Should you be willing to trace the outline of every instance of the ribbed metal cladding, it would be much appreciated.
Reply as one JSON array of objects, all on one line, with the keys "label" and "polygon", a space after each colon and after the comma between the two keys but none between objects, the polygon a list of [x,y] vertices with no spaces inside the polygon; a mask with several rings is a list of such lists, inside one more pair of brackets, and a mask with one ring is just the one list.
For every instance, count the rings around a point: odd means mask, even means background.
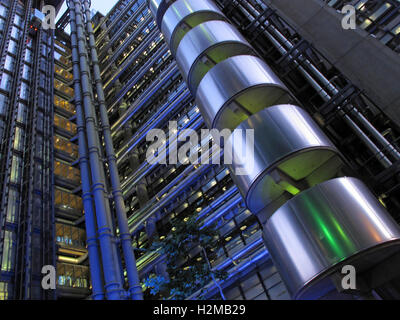
[{"label": "ribbed metal cladding", "polygon": [[[239,175],[232,175],[233,179],[244,197],[248,208],[255,214],[278,199],[286,192],[295,195],[303,190],[332,177],[332,172],[327,176],[321,173],[330,171],[326,168],[332,164],[332,158],[340,156],[338,150],[304,110],[296,106],[290,105],[276,105],[261,111],[253,115],[239,125],[236,132],[229,137],[225,147],[232,146],[233,156],[233,164],[229,166],[231,172],[236,172],[240,169],[247,174]],[[253,161],[245,150],[249,146],[244,142],[247,130],[254,130],[254,136],[255,144]],[[340,161],[336,161],[335,171],[340,165]]]},{"label": "ribbed metal cladding", "polygon": [[356,268],[357,274],[360,274],[371,266],[371,262],[376,264],[386,258],[398,248],[400,236],[398,225],[387,213],[385,209],[361,181],[353,178],[338,178],[323,183],[303,192],[280,208],[269,220],[265,226],[264,235],[266,243],[275,262],[289,289],[295,298],[311,299],[318,295],[318,291],[332,286],[329,276],[344,265],[351,264]]},{"label": "ribbed metal cladding", "polygon": [[225,17],[215,4],[206,0],[188,0],[184,1],[178,1],[172,4],[166,11],[162,21],[161,30],[166,40],[170,45],[172,53],[175,54],[178,46],[180,42],[186,33],[201,23],[208,21],[222,20],[225,21]]},{"label": "ribbed metal cladding", "polygon": [[[239,55],[228,58],[215,66],[205,75],[198,88],[196,96],[196,101],[209,128],[217,129],[221,130],[226,128],[230,129],[234,129],[251,115],[268,107],[278,104],[291,103],[295,101],[285,86],[267,65],[259,57],[244,55]],[[223,77],[224,81],[219,80]]]},{"label": "ribbed metal cladding", "polygon": [[192,93],[195,94],[198,86],[203,77],[212,67],[230,57],[237,55],[255,54],[253,50],[246,40],[241,35],[232,25],[224,21],[208,21],[198,25],[187,33],[181,40],[177,49],[176,60]]},{"label": "ribbed metal cladding", "polygon": [[[331,288],[331,275],[337,271],[341,263],[350,261],[361,270],[374,266],[399,246],[400,229],[361,181],[349,178],[340,178],[344,164],[338,150],[305,111],[296,105],[296,101],[285,86],[268,66],[263,62],[239,32],[223,18],[211,0],[201,0],[197,6],[190,0],[167,1],[149,0],[150,8],[172,51],[207,124],[210,129],[237,129],[224,144],[224,154],[230,153],[234,160],[230,168],[231,174],[250,210],[257,215],[265,227],[264,240],[293,298],[319,298],[315,293],[322,293]],[[249,145],[247,143],[247,131],[254,132],[253,160],[248,158]],[[195,24],[188,23],[188,15]]]}]

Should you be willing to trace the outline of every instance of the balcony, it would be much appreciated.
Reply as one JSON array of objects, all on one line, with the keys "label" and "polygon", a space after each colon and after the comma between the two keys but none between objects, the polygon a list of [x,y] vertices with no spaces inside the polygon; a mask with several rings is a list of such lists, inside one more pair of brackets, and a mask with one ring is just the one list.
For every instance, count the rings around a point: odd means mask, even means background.
[{"label": "balcony", "polygon": [[54,98],[54,104],[58,109],[59,107],[60,112],[64,114],[65,116],[69,117],[75,114],[76,112],[75,107],[70,103],[64,99],[61,98],[55,95]]},{"label": "balcony", "polygon": [[64,163],[59,161],[55,161],[54,166],[54,173],[57,185],[62,186],[68,188],[74,188],[78,186],[80,184],[81,180],[80,174],[80,170],[79,170]]},{"label": "balcony", "polygon": [[58,294],[60,298],[69,299],[83,299],[87,298],[90,293],[90,287],[89,268],[85,266],[76,265],[63,263],[57,263],[57,288]]},{"label": "balcony", "polygon": [[54,126],[56,127],[56,131],[57,131],[69,137],[74,137],[77,133],[77,125],[73,123],[65,118],[59,115],[55,114],[54,117]]},{"label": "balcony", "polygon": [[55,194],[55,207],[57,212],[57,216],[60,216],[68,218],[76,219],[81,217],[83,213],[83,201],[81,197],[72,194],[68,192],[63,191],[57,188],[56,187]]},{"label": "balcony", "polygon": [[78,146],[63,138],[59,136],[54,136],[54,148],[56,149],[57,155],[61,158],[62,158],[67,161],[73,161],[77,159],[79,155],[79,153]]}]

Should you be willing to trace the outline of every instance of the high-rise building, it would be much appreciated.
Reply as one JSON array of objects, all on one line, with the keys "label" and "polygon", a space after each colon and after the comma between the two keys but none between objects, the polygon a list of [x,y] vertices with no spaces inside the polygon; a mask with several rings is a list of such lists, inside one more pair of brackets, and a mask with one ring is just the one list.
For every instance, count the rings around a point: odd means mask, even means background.
[{"label": "high-rise building", "polygon": [[[59,20],[55,30],[42,29],[40,11],[46,3],[60,8],[63,1],[0,1],[1,72],[0,91],[1,180],[0,299],[155,299],[140,283],[152,273],[168,279],[165,256],[151,246],[174,235],[174,224],[196,214],[200,228],[213,227],[218,235],[215,246],[205,253],[212,269],[226,272],[226,278],[199,287],[194,284],[189,298],[228,299],[400,299],[399,265],[400,221],[398,94],[395,81],[399,63],[399,1],[311,1],[209,0],[120,0],[106,16],[92,13],[89,0],[67,0],[68,9]],[[355,8],[357,30],[343,29],[341,8],[348,3]],[[344,265],[355,266],[358,289],[343,288],[341,281]],[[149,149],[153,142],[153,128],[165,133],[158,141],[162,148],[150,156],[165,155],[167,163],[149,161]],[[56,266],[56,291],[42,288],[43,266]],[[203,251],[194,245],[188,259],[176,262],[176,267],[184,269],[205,258]],[[224,152],[220,154],[202,154],[203,159],[211,157],[220,164],[204,164],[191,161],[193,155],[208,150],[210,145]],[[200,136],[183,155],[184,161],[171,164],[188,137],[184,132]],[[244,132],[254,133],[254,153],[247,158],[246,139]],[[218,138],[217,129],[240,132],[224,140]],[[223,161],[232,146],[234,163],[224,165]],[[211,134],[203,135],[204,129],[215,129]]]}]

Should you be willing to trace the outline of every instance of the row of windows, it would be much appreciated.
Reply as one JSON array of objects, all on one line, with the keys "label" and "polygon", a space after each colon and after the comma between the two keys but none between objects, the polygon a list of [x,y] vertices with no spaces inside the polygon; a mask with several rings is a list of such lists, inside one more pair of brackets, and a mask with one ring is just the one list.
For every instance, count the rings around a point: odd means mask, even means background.
[{"label": "row of windows", "polygon": [[73,75],[69,72],[63,68],[55,64],[55,73],[58,75],[67,82],[69,82],[73,80]]},{"label": "row of windows", "polygon": [[85,230],[68,225],[60,224],[56,223],[56,239],[58,243],[69,246],[81,248],[85,248],[86,246],[86,235]]},{"label": "row of windows", "polygon": [[54,124],[55,126],[68,132],[74,136],[77,132],[77,125],[73,123],[65,118],[59,115],[55,114],[54,117]]},{"label": "row of windows", "polygon": [[60,177],[60,178],[69,180],[75,184],[79,184],[80,182],[80,170],[79,170],[64,163],[59,161],[55,161],[54,166],[54,173],[55,175]]},{"label": "row of windows", "polygon": [[59,263],[57,266],[57,271],[58,285],[61,286],[75,288],[89,288],[89,268],[84,266],[64,264]]},{"label": "row of windows", "polygon": [[54,147],[59,151],[63,152],[67,154],[71,157],[77,159],[79,154],[77,145],[70,142],[70,141],[63,138],[59,136],[54,136]]},{"label": "row of windows", "polygon": [[82,198],[78,196],[72,194],[68,192],[63,191],[59,189],[55,189],[55,206],[63,210],[72,210],[80,212],[83,212],[83,205]]},{"label": "row of windows", "polygon": [[54,95],[54,102],[55,106],[56,106],[63,109],[72,114],[75,114],[76,112],[76,111],[73,105],[64,99],[63,99],[56,95]]},{"label": "row of windows", "polygon": [[58,90],[63,93],[67,96],[71,98],[74,97],[74,90],[70,87],[62,82],[56,79],[54,79],[54,87],[57,91]]}]

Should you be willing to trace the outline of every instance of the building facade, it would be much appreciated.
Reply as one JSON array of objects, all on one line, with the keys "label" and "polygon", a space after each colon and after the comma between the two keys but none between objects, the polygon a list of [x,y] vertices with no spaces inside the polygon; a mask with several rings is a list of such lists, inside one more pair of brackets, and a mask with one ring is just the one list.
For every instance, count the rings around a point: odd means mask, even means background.
[{"label": "building facade", "polygon": [[[152,244],[173,236],[175,222],[196,214],[200,227],[212,226],[218,233],[217,245],[207,253],[212,269],[228,273],[226,279],[193,289],[188,299],[221,299],[221,288],[225,298],[235,300],[400,298],[399,263],[399,130],[396,110],[397,92],[386,68],[398,63],[398,1],[372,5],[367,1],[354,1],[359,29],[343,31],[340,25],[342,1],[313,0],[300,16],[296,1],[222,0],[120,0],[106,16],[92,13],[88,0],[67,0],[68,9],[59,20],[56,30],[42,30],[35,17],[44,4],[61,5],[62,1],[1,1],[0,5],[1,67],[0,97],[1,179],[0,299],[154,299],[141,283],[151,274],[166,276],[166,257],[151,249]],[[229,165],[192,163],[162,164],[148,162],[148,150],[153,141],[147,137],[153,128],[167,133],[162,144],[169,158],[186,142],[178,136],[188,128],[200,133],[205,129],[254,129],[255,166],[251,167],[246,159]],[[356,267],[360,290],[347,291],[340,287],[341,267],[346,263]],[[56,266],[57,290],[42,290],[42,266]],[[191,147],[196,153],[217,142],[215,136],[206,135]],[[179,268],[189,268],[204,255],[194,246],[189,260],[177,263]],[[239,158],[243,156],[240,136],[233,141],[233,153]],[[364,65],[356,57],[359,49],[365,53]],[[374,70],[374,61],[384,61],[379,70]],[[336,38],[326,33],[329,29],[341,34]],[[352,45],[343,55],[343,41]],[[245,170],[245,175],[234,174],[239,167]]]}]

